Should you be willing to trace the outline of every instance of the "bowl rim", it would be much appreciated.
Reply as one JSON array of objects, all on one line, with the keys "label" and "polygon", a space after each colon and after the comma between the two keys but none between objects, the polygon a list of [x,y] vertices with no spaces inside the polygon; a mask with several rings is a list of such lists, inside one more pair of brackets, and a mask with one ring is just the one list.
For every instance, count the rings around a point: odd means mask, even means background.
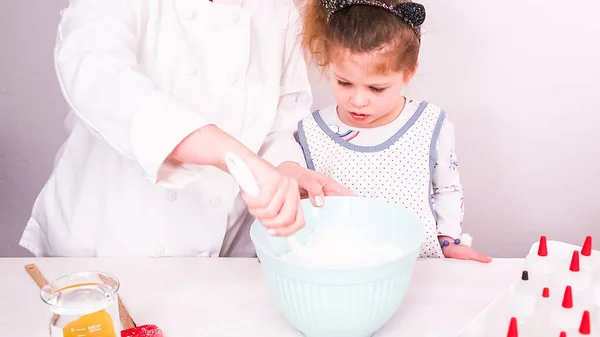
[{"label": "bowl rim", "polygon": [[[424,225],[420,230],[421,242],[417,244],[415,248],[405,252],[400,257],[394,258],[386,262],[377,263],[357,268],[331,268],[315,267],[309,266],[293,261],[284,260],[284,259],[263,249],[259,249],[254,243],[254,237],[252,229],[256,226],[262,226],[259,220],[255,219],[250,227],[250,238],[253,244],[254,248],[258,256],[258,251],[279,263],[283,263],[307,270],[315,270],[331,272],[358,272],[356,271],[366,272],[370,269],[378,269],[386,266],[395,264],[409,256],[415,255],[415,261],[418,257],[418,252],[421,246],[425,236]],[[409,212],[410,216],[419,222],[422,222],[417,216],[401,204],[392,203],[388,203],[379,198],[356,196],[325,196],[325,204],[328,199],[346,199],[355,198],[366,199],[402,208]],[[309,198],[301,199],[301,203],[303,207],[308,204],[310,207],[314,207]]]}]

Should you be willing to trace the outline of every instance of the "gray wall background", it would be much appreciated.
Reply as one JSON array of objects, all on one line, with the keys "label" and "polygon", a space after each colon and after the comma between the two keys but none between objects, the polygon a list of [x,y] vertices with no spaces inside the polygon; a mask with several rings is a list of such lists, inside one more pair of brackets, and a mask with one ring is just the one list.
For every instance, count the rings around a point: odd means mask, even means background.
[{"label": "gray wall background", "polygon": [[30,256],[29,252],[19,247],[18,242],[36,196],[51,172],[55,152],[67,136],[62,125],[67,109],[56,80],[53,65],[53,48],[55,39],[56,27],[60,19],[59,11],[69,3],[64,0],[0,0],[0,103],[0,256]]}]

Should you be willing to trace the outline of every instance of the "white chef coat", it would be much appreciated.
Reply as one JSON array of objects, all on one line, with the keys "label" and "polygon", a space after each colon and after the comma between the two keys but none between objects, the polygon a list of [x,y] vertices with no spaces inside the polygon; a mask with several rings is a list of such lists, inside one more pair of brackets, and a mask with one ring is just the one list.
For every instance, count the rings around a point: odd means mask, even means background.
[{"label": "white chef coat", "polygon": [[205,256],[251,256],[255,253],[249,240],[248,227],[252,220],[239,196],[239,189],[230,176],[213,167],[173,167],[163,162],[177,144],[193,131],[207,124],[215,124],[275,165],[290,160],[304,165],[303,154],[293,135],[298,121],[309,114],[312,98],[304,61],[299,44],[300,25],[298,12],[292,0],[160,0],[74,0],[62,13],[55,51],[55,63],[60,85],[71,108],[67,123],[70,135],[56,157],[54,170],[37,199],[19,244],[38,256]]}]

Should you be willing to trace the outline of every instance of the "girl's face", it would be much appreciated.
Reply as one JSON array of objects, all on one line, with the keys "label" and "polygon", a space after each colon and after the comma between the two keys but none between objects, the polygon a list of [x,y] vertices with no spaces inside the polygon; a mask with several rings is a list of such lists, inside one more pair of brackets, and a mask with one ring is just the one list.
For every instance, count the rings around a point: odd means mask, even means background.
[{"label": "girl's face", "polygon": [[397,72],[391,71],[384,74],[376,70],[378,64],[382,63],[380,53],[355,53],[345,50],[338,50],[329,67],[329,75],[334,96],[338,106],[337,113],[342,122],[352,127],[369,128],[385,125],[394,120],[401,113],[406,100],[402,94],[402,89],[408,82],[412,74],[407,75],[403,72]]}]

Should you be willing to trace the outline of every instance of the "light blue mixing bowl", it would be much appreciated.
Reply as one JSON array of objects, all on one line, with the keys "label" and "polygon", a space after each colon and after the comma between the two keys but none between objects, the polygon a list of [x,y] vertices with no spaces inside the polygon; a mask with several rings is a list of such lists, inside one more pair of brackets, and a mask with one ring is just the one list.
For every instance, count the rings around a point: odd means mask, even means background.
[{"label": "light blue mixing bowl", "polygon": [[314,228],[341,228],[361,235],[374,243],[393,245],[403,250],[406,255],[386,263],[355,269],[318,269],[283,260],[280,256],[291,249],[285,238],[270,236],[260,222],[256,221],[251,228],[250,234],[267,281],[270,292],[278,308],[288,321],[306,337],[370,337],[385,324],[398,309],[407,291],[424,234],[423,224],[417,217],[400,205],[390,204],[382,200],[357,197],[326,197],[324,207],[314,208],[308,199],[302,201],[307,225],[295,235],[303,245]]}]

